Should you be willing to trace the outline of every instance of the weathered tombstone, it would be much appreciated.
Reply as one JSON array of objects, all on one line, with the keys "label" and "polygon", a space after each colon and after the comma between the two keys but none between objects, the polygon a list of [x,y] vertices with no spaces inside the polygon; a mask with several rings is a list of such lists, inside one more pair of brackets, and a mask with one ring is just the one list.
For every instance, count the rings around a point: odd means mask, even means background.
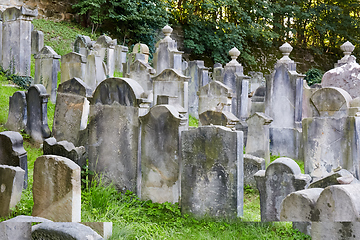
[{"label": "weathered tombstone", "polygon": [[165,38],[156,43],[156,52],[154,53],[153,62],[154,69],[155,69],[157,73],[161,73],[163,70],[168,69],[173,69],[182,72],[182,54],[183,52],[177,50],[177,45],[176,41],[171,38],[170,36],[173,30],[170,26],[166,25],[162,30],[165,36]]},{"label": "weathered tombstone", "polygon": [[310,87],[307,83],[306,80],[303,80],[303,93],[302,112],[302,119],[312,117],[312,111],[310,99],[313,94],[322,87],[320,84],[314,84]]},{"label": "weathered tombstone", "polygon": [[243,215],[243,139],[242,132],[236,131],[220,126],[204,126],[191,130],[182,132],[181,141],[182,166],[181,179],[181,206],[183,214],[191,214],[197,217],[212,217],[235,218]]},{"label": "weathered tombstone", "polygon": [[310,176],[306,174],[301,174],[300,168],[295,161],[289,158],[278,158],[268,166],[266,170],[260,170],[254,175],[260,195],[261,221],[280,221],[280,206],[283,199],[289,194],[293,192],[305,189],[305,188],[311,180]]},{"label": "weathered tombstone", "polygon": [[223,68],[221,63],[215,63],[213,67],[212,77],[213,81],[217,81],[221,82],[222,81],[223,71],[224,73],[224,68]]},{"label": "weathered tombstone", "polygon": [[0,62],[2,65],[2,45],[3,45],[2,40],[3,36],[2,38],[3,34],[2,32],[3,26],[3,19],[2,14],[3,16],[3,11],[0,11]]},{"label": "weathered tombstone", "polygon": [[78,35],[75,40],[74,45],[74,52],[78,53],[86,57],[88,56],[90,52],[93,47],[93,43],[90,38],[89,36],[82,35]]},{"label": "weathered tombstone", "polygon": [[120,45],[116,45],[115,48],[115,71],[122,72],[124,77],[123,68],[123,64],[126,63],[127,57],[128,47]]},{"label": "weathered tombstone", "polygon": [[143,60],[138,59],[134,61],[129,65],[128,73],[125,76],[134,80],[138,82],[143,88],[147,95],[150,95],[150,91],[151,93],[153,89],[152,79],[151,78],[156,74],[155,69],[152,68],[149,63],[148,63]]},{"label": "weathered tombstone", "polygon": [[39,14],[37,10],[30,10],[23,7],[19,9],[15,7],[11,7],[6,9],[2,14],[2,62],[1,66],[5,69],[9,69],[11,73],[16,74],[22,76],[30,76],[31,47],[31,37],[32,25],[31,20]]},{"label": "weathered tombstone", "polygon": [[109,78],[100,83],[90,100],[90,120],[88,125],[89,133],[89,166],[90,170],[103,174],[104,180],[112,181],[119,190],[124,191],[128,190],[136,192],[139,133],[140,124],[138,119],[140,98],[144,91],[140,85],[134,80],[126,78]]},{"label": "weathered tombstone", "polygon": [[259,170],[265,170],[265,159],[261,158],[248,154],[244,154],[244,186],[248,185],[249,186],[253,188],[256,188],[256,182],[254,176]]},{"label": "weathered tombstone", "polygon": [[230,112],[231,110],[231,100],[233,96],[233,93],[231,89],[222,83],[218,81],[211,81],[211,82],[204,86],[199,89],[198,94],[199,98],[198,113],[200,114],[204,112],[209,110],[214,111],[225,111]]},{"label": "weathered tombstone", "polygon": [[180,135],[181,131],[187,129],[187,120],[177,110],[174,106],[168,105],[157,105],[150,109],[149,113],[140,118],[141,124],[141,182],[139,191],[141,199],[146,200],[150,200],[161,203],[170,202],[174,203],[179,201],[180,195]]},{"label": "weathered tombstone", "polygon": [[50,137],[51,132],[48,126],[47,119],[47,104],[49,95],[48,95],[44,86],[40,84],[36,84],[33,86],[31,86],[26,94],[27,104],[27,114],[28,112],[27,120],[26,131],[31,137],[34,141],[38,143],[42,143],[43,139]]},{"label": "weathered tombstone", "polygon": [[248,125],[247,144],[246,143],[245,153],[253,155],[257,157],[264,158],[266,165],[270,165],[270,154],[269,131],[269,125],[273,120],[268,116],[263,113],[257,112],[249,117],[246,121]]},{"label": "weathered tombstone", "polygon": [[0,208],[0,217],[8,217],[11,212],[11,208],[14,208],[19,201],[20,201],[24,182],[25,171],[19,167],[15,167],[6,165],[0,165],[0,203],[1,201]]},{"label": "weathered tombstone", "polygon": [[116,39],[112,40],[109,36],[101,35],[97,40],[95,44],[97,44],[101,46],[101,47],[98,51],[98,52],[101,57],[101,58],[105,63],[107,68],[107,72],[109,77],[113,77],[114,76],[115,64],[115,46],[117,45],[117,41]]},{"label": "weathered tombstone", "polygon": [[133,52],[131,53],[138,53],[146,55],[144,60],[147,64],[148,63],[148,59],[150,54],[149,47],[145,44],[138,43],[136,44],[135,44],[133,48]]},{"label": "weathered tombstone", "polygon": [[266,86],[266,82],[265,77],[264,77],[262,72],[257,72],[251,71],[247,74],[250,76],[249,81],[249,93],[255,92],[259,87],[264,87]]},{"label": "weathered tombstone", "polygon": [[188,111],[190,115],[196,118],[198,118],[199,115],[198,110],[198,98],[197,93],[199,89],[209,83],[209,74],[208,70],[209,69],[204,66],[204,61],[197,60],[193,61],[189,61],[188,67],[185,71],[185,75],[189,77],[190,77],[188,85],[189,90],[188,91],[189,97],[188,95],[189,101],[189,109]]},{"label": "weathered tombstone", "polygon": [[11,131],[5,131],[0,133],[0,165],[6,165],[15,167],[19,167],[25,171],[23,179],[23,184],[25,190],[28,184],[27,185],[28,174],[27,157],[27,153],[23,146],[23,138],[20,133]]},{"label": "weathered tombstone", "polygon": [[[127,62],[123,64],[123,76],[128,76],[128,75],[130,71],[130,67],[135,61],[139,60],[145,63],[146,63],[146,55],[141,53],[135,53],[133,52],[128,54],[128,60]],[[156,72],[155,69],[154,72]]]},{"label": "weathered tombstone", "polygon": [[262,86],[260,86],[260,87],[256,89],[251,99],[250,116],[256,113],[257,112],[265,112],[265,101],[266,87]]},{"label": "weathered tombstone", "polygon": [[33,190],[32,188],[34,203],[32,215],[42,217],[59,222],[81,222],[81,170],[79,166],[69,159],[64,157],[53,155],[44,155],[37,158],[34,164],[33,183]]},{"label": "weathered tombstone", "polygon": [[277,61],[274,71],[266,84],[266,109],[265,113],[273,119],[273,121],[270,126],[270,146],[271,152],[275,155],[285,156],[297,159],[301,159],[300,142],[301,131],[302,105],[303,75],[298,74],[296,71],[296,63],[288,57],[293,48],[287,42],[279,48],[283,55],[281,59]]},{"label": "weathered tombstone", "polygon": [[34,30],[31,33],[31,54],[37,54],[44,46],[44,33],[42,31]]},{"label": "weathered tombstone", "polygon": [[80,138],[80,131],[86,128],[87,124],[88,117],[89,111],[89,102],[86,98],[91,96],[92,90],[81,80],[77,78],[73,78],[59,85],[57,100],[55,108],[53,130],[53,134],[57,141],[61,141],[65,140],[71,142],[76,146],[79,146]]},{"label": "weathered tombstone", "polygon": [[61,83],[62,83],[70,79],[75,78],[73,77],[79,78],[85,81],[86,73],[86,66],[87,60],[85,56],[75,52],[72,52],[65,55],[61,56]]},{"label": "weathered tombstone", "polygon": [[57,80],[58,72],[60,69],[60,65],[59,61],[60,57],[51,47],[45,46],[34,56],[35,60],[35,75],[34,84],[41,84],[45,87],[47,92],[50,96],[50,101],[55,103],[56,99]]},{"label": "weathered tombstone", "polygon": [[12,131],[15,131],[20,132],[20,131],[25,129],[26,128],[27,120],[27,110],[26,95],[24,91],[18,91],[13,94],[13,96],[9,97],[9,110],[8,119],[5,125],[6,128]]},{"label": "weathered tombstone", "polygon": [[82,224],[89,227],[95,231],[106,240],[109,239],[112,235],[112,231],[113,223],[111,222],[81,222],[81,224]]},{"label": "weathered tombstone", "polygon": [[217,125],[224,126],[230,128],[235,128],[236,125],[239,121],[239,119],[234,115],[230,112],[224,111],[214,111],[210,110],[204,112],[199,115],[199,126],[212,125]]},{"label": "weathered tombstone", "polygon": [[311,231],[311,238],[312,240],[335,239],[359,239],[360,237],[360,222],[351,222],[345,221],[347,222],[312,222]]},{"label": "weathered tombstone", "polygon": [[318,180],[313,181],[309,186],[308,188],[325,188],[332,185],[349,184],[360,184],[359,180],[354,177],[350,172],[344,169],[340,169],[340,170],[334,172],[329,174],[329,175],[322,178]]}]

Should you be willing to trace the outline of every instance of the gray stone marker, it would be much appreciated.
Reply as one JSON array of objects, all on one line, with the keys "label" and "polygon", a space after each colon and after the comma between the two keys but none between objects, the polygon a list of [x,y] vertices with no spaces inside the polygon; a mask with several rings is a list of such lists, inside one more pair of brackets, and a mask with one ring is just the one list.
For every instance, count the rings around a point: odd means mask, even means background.
[{"label": "gray stone marker", "polygon": [[267,90],[266,95],[266,109],[265,113],[270,116],[273,120],[270,126],[270,147],[271,151],[274,155],[285,156],[297,159],[301,159],[300,142],[301,131],[302,105],[303,75],[298,74],[296,71],[296,63],[288,57],[293,48],[287,43],[285,43],[280,47],[283,57],[277,61],[274,71],[269,79],[266,86]]},{"label": "gray stone marker", "polygon": [[240,121],[239,120],[235,115],[230,112],[224,111],[214,111],[210,110],[204,112],[200,114],[199,119],[199,126],[212,125],[217,125],[224,126],[230,128],[235,128],[236,124]]},{"label": "gray stone marker", "polygon": [[222,81],[222,77],[223,75],[224,69],[220,63],[215,63],[213,67],[212,77],[213,81],[220,81],[220,82]]},{"label": "gray stone marker", "polygon": [[222,83],[218,81],[211,81],[211,82],[204,86],[199,88],[198,94],[199,98],[199,102],[198,111],[199,115],[204,112],[209,110],[216,111],[225,111],[230,112],[231,110],[231,104],[233,95],[233,91],[228,87]]},{"label": "gray stone marker", "polygon": [[46,222],[38,224],[32,227],[31,239],[34,240],[51,239],[78,240],[104,240],[101,236],[89,227],[79,223],[73,222],[72,223],[68,222],[58,222],[60,223],[52,222]]},{"label": "gray stone marker", "polygon": [[120,45],[116,45],[115,48],[115,71],[122,72],[124,77],[123,68],[123,64],[126,63],[127,59],[126,59],[127,57],[128,47]]},{"label": "gray stone marker", "polygon": [[190,77],[188,85],[189,89],[188,91],[189,97],[188,95],[189,101],[189,111],[188,109],[189,114],[196,118],[199,116],[198,109],[199,102],[198,98],[197,93],[200,88],[200,87],[204,86],[209,83],[210,79],[209,78],[209,74],[208,70],[209,69],[204,66],[204,61],[196,60],[194,61],[190,61],[188,65],[188,67],[185,71],[185,75],[189,77]]},{"label": "gray stone marker", "polygon": [[92,41],[91,40],[89,36],[82,35],[78,35],[75,40],[73,49],[74,51],[75,52],[85,56],[86,57],[88,56],[93,47],[94,42]]},{"label": "gray stone marker", "polygon": [[138,53],[146,55],[144,60],[147,64],[148,63],[148,59],[150,54],[149,47],[145,44],[138,43],[134,45],[132,53]]},{"label": "gray stone marker", "polygon": [[260,170],[254,175],[260,195],[261,221],[280,221],[280,206],[283,199],[289,194],[293,192],[305,189],[305,188],[311,180],[310,176],[306,174],[302,174],[299,167],[294,160],[287,158],[278,158],[268,166],[266,170]]},{"label": "gray stone marker", "polygon": [[302,119],[312,117],[312,110],[311,106],[312,104],[310,101],[312,95],[318,90],[323,87],[319,84],[313,84],[310,88],[308,85],[306,81],[307,80],[303,80],[303,94],[302,113]]},{"label": "gray stone marker", "polygon": [[311,238],[312,240],[335,239],[359,239],[360,237],[360,222],[314,222],[312,223],[311,232]]},{"label": "gray stone marker", "polygon": [[96,45],[100,45],[100,49],[97,50],[102,59],[105,63],[107,68],[107,72],[109,77],[113,77],[114,76],[115,64],[115,46],[117,45],[117,41],[116,39],[112,40],[109,36],[101,35],[97,40],[95,44]]},{"label": "gray stone marker", "polygon": [[82,79],[84,81],[86,77],[86,66],[87,60],[85,56],[75,52],[72,52],[65,55],[61,56],[61,83],[63,83],[68,80],[74,78],[74,77]]},{"label": "gray stone marker", "polygon": [[170,37],[171,34],[173,30],[170,26],[166,25],[162,30],[165,36],[165,38],[156,43],[156,52],[154,53],[153,62],[154,69],[155,69],[157,73],[161,73],[163,70],[168,69],[173,69],[182,72],[182,56],[183,52],[177,50],[177,42]]},{"label": "gray stone marker", "polygon": [[[148,63],[143,60],[138,59],[134,61],[127,67],[129,67],[128,72],[125,76],[134,80],[138,82],[142,87],[146,93],[146,95],[150,96],[153,90],[152,77],[154,77],[155,73],[156,73],[155,69],[151,67],[149,63]],[[152,101],[154,100],[152,99],[148,99]]]},{"label": "gray stone marker", "polygon": [[25,129],[26,128],[27,120],[27,110],[26,95],[24,91],[18,91],[13,94],[14,95],[9,97],[9,112],[7,121],[5,125],[6,128],[12,131],[15,131],[20,132],[20,131]]},{"label": "gray stone marker", "polygon": [[0,165],[0,203],[1,201],[0,208],[0,217],[8,217],[11,212],[10,208],[14,208],[19,201],[20,201],[24,182],[25,171],[19,167],[16,167],[4,165]]},{"label": "gray stone marker", "polygon": [[92,90],[81,80],[77,78],[73,78],[59,85],[57,100],[55,108],[53,130],[53,134],[57,141],[61,141],[65,140],[71,142],[76,146],[80,146],[81,139],[81,133],[80,131],[85,129],[87,125],[89,110],[89,102],[86,98],[91,96]]},{"label": "gray stone marker", "polygon": [[261,158],[248,154],[244,154],[244,186],[248,185],[249,186],[253,188],[256,188],[256,182],[254,176],[259,170],[265,170],[265,159]]},{"label": "gray stone marker", "polygon": [[359,184],[360,182],[360,181],[353,176],[350,172],[344,169],[341,169],[341,170],[331,173],[327,176],[311,183],[308,188],[325,188],[332,185],[349,184]]},{"label": "gray stone marker", "polygon": [[266,87],[262,86],[260,86],[260,87],[256,89],[251,99],[250,116],[257,112],[265,112],[265,103]]},{"label": "gray stone marker", "polygon": [[[128,73],[129,75],[130,69],[130,65],[134,63],[136,60],[140,60],[144,62],[145,63],[147,63],[146,60],[147,55],[145,54],[133,52],[131,53],[129,53],[127,59],[128,57],[128,61],[127,62],[123,64],[123,76],[127,76]],[[155,69],[154,71],[156,72]]]},{"label": "gray stone marker", "polygon": [[36,84],[33,86],[31,86],[26,94],[27,104],[27,114],[28,112],[27,120],[26,131],[36,143],[42,143],[43,139],[50,137],[51,132],[48,126],[47,119],[47,104],[49,95],[48,95],[44,86],[40,84]]},{"label": "gray stone marker", "polygon": [[89,133],[89,169],[103,175],[105,179],[114,183],[118,190],[124,191],[129,190],[136,193],[138,157],[139,131],[140,125],[138,117],[139,115],[139,104],[141,101],[141,96],[144,91],[140,85],[134,80],[126,78],[110,78],[103,81],[96,89],[91,100],[90,111],[90,120],[88,125]]},{"label": "gray stone marker", "polygon": [[245,154],[250,154],[265,159],[266,165],[270,165],[270,150],[269,131],[269,127],[268,125],[272,122],[272,118],[271,118],[263,113],[257,112],[249,117],[246,121],[248,125],[247,142],[245,150]]},{"label": "gray stone marker", "polygon": [[39,14],[37,10],[29,10],[22,6],[20,9],[13,7],[6,9],[2,14],[2,64],[1,64],[4,69],[9,69],[11,73],[17,74],[21,76],[30,76],[31,47],[31,37],[32,25],[31,20]]},{"label": "gray stone marker", "polygon": [[53,155],[44,155],[37,158],[34,164],[33,185],[33,195],[34,203],[32,215],[49,219],[53,221],[62,222],[81,222],[81,170],[79,166],[69,159],[64,157]]},{"label": "gray stone marker", "polygon": [[266,86],[266,82],[265,77],[264,77],[262,72],[257,72],[251,71],[247,74],[250,76],[249,83],[249,93],[253,93],[254,92],[260,87],[264,87]]},{"label": "gray stone marker", "polygon": [[94,50],[95,51],[90,51],[87,56],[86,69],[86,76],[84,80],[85,83],[93,90],[95,90],[96,86],[98,86],[101,82],[107,78],[108,73],[106,65],[103,61],[101,57],[98,52]]},{"label": "gray stone marker", "polygon": [[11,131],[5,131],[0,133],[0,165],[6,165],[15,167],[19,167],[25,171],[23,179],[23,186],[26,190],[28,183],[27,185],[28,174],[27,157],[27,153],[23,147],[23,138],[20,133]]},{"label": "gray stone marker", "polygon": [[176,107],[169,105],[157,105],[150,109],[150,112],[140,118],[141,124],[141,189],[138,190],[138,195],[144,200],[150,200],[161,203],[168,202],[174,203],[179,201],[180,195],[180,135],[181,131],[187,129],[187,119],[177,111]]},{"label": "gray stone marker", "polygon": [[37,54],[44,46],[44,33],[42,31],[34,30],[31,33],[31,54]]},{"label": "gray stone marker", "polygon": [[60,57],[51,47],[45,46],[34,56],[35,60],[35,75],[34,84],[41,84],[45,87],[47,92],[50,96],[51,102],[55,103],[56,99],[57,80],[58,72],[60,69],[60,65],[59,61]]},{"label": "gray stone marker", "polygon": [[2,17],[3,11],[0,11],[0,63],[2,63],[2,40],[3,36],[2,38],[3,33],[2,32],[3,26],[3,22]]},{"label": "gray stone marker", "polygon": [[196,129],[182,132],[181,141],[182,166],[181,177],[181,203],[182,213],[186,214],[190,214],[196,217],[202,217],[206,216],[210,217],[231,218],[235,218],[243,215],[243,139],[242,132],[238,131],[233,131],[225,127],[219,126],[203,126]]}]

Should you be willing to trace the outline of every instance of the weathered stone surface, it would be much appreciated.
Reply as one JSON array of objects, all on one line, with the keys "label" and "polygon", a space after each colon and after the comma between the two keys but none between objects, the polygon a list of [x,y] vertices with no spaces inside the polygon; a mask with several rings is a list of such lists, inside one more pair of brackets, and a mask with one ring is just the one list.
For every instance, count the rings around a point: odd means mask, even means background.
[{"label": "weathered stone surface", "polygon": [[6,222],[10,223],[19,223],[24,222],[35,223],[48,222],[52,222],[51,220],[44,218],[40,217],[36,217],[23,215],[19,215],[6,221]]},{"label": "weathered stone surface", "polygon": [[265,101],[266,89],[264,86],[260,86],[260,87],[256,89],[252,97],[251,98],[251,103],[250,116],[257,112],[265,112]]},{"label": "weathered stone surface", "polygon": [[293,192],[305,189],[305,188],[311,180],[310,176],[306,174],[302,174],[299,167],[296,162],[289,158],[278,158],[268,166],[266,170],[260,170],[254,175],[260,195],[261,221],[280,221],[280,206],[283,199],[289,194]]},{"label": "weathered stone surface", "polygon": [[30,240],[31,238],[31,223],[29,222],[11,222],[3,221],[5,222],[0,222],[0,239],[3,240]]},{"label": "weathered stone surface", "polygon": [[23,146],[23,138],[20,133],[11,131],[5,131],[0,133],[0,165],[6,165],[15,167],[19,167],[24,170],[23,185],[24,189],[26,189],[28,184],[27,185],[28,174],[27,157],[27,153]]},{"label": "weathered stone surface", "polygon": [[207,216],[212,217],[228,217],[233,218],[242,216],[243,212],[243,139],[242,132],[236,131],[220,126],[203,126],[196,129],[182,132],[181,140],[182,162],[183,166],[181,174],[181,205],[183,214],[190,214],[199,217]]},{"label": "weathered stone surface", "polygon": [[27,110],[26,95],[24,91],[18,91],[13,94],[13,96],[9,97],[9,110],[8,119],[5,125],[6,128],[12,131],[15,131],[20,132],[20,131],[25,129],[26,128],[27,120]]},{"label": "weathered stone surface", "polygon": [[262,72],[257,72],[251,71],[247,74],[250,76],[249,83],[249,93],[251,93],[255,92],[258,88],[262,87],[265,88],[266,82],[265,77],[264,77]]},{"label": "weathered stone surface", "polygon": [[112,234],[112,230],[113,224],[112,222],[82,222],[80,223],[91,228],[95,231],[106,240],[110,238]]},{"label": "weathered stone surface", "polygon": [[123,64],[126,63],[127,58],[126,60],[128,49],[128,47],[127,46],[117,45],[115,47],[115,71],[117,71],[123,73],[123,77],[125,75],[123,69]]},{"label": "weathered stone surface", "polygon": [[[133,61],[129,66],[128,72],[126,75],[127,77],[132,79],[138,82],[142,87],[148,96],[151,93],[153,89],[152,80],[151,78],[155,75],[156,71],[150,65],[150,64],[142,60],[136,59],[138,60]],[[152,98],[151,101],[153,100]]]},{"label": "weathered stone surface", "polygon": [[311,231],[311,237],[313,240],[334,239],[359,239],[360,237],[360,222],[312,222]]},{"label": "weathered stone surface", "polygon": [[37,158],[34,164],[34,170],[33,195],[34,203],[32,215],[42,217],[59,222],[81,222],[81,182],[80,178],[81,170],[79,166],[69,159],[60,156],[52,155],[44,155]]},{"label": "weathered stone surface", "polygon": [[63,83],[68,80],[74,78],[79,78],[83,80],[84,82],[86,75],[86,66],[87,60],[85,56],[75,52],[72,52],[65,55],[61,56],[61,83]]},{"label": "weathered stone surface", "polygon": [[24,183],[24,179],[25,171],[19,167],[16,167],[4,165],[0,165],[0,217],[8,217],[11,212],[10,208],[14,208],[21,198],[22,191]]},{"label": "weathered stone surface", "polygon": [[105,35],[101,35],[97,40],[95,44],[93,45],[98,45],[101,47],[97,49],[95,48],[103,61],[105,62],[107,68],[107,72],[109,77],[113,77],[114,76],[115,64],[115,46],[117,45],[117,41],[115,38],[114,40],[110,38],[111,37]]},{"label": "weathered stone surface", "polygon": [[89,227],[79,223],[61,222],[57,223],[53,222],[47,222],[36,225],[32,227],[31,240],[40,240],[44,239],[55,240],[59,239],[66,240],[95,240],[104,240],[101,236]]},{"label": "weathered stone surface", "polygon": [[31,33],[31,54],[36,54],[41,51],[41,50],[44,46],[44,33],[42,31],[34,30]]},{"label": "weathered stone surface", "polygon": [[106,65],[103,61],[100,55],[95,51],[90,51],[87,56],[86,69],[86,76],[84,80],[85,83],[93,90],[95,90],[96,86],[100,84],[101,82],[107,78],[108,72]]},{"label": "weathered stone surface", "polygon": [[354,177],[350,172],[344,169],[341,169],[341,170],[334,172],[331,173],[327,176],[316,181],[313,181],[309,186],[309,188],[325,188],[332,185],[349,184],[356,184],[360,183],[360,181],[355,178]]},{"label": "weathered stone surface", "polygon": [[221,63],[215,63],[213,67],[213,71],[212,76],[213,81],[217,81],[221,82],[222,81],[222,77],[224,70],[224,68],[223,68]]},{"label": "weathered stone surface", "polygon": [[310,101],[311,97],[315,92],[321,88],[322,88],[320,84],[313,84],[310,88],[308,85],[306,81],[307,80],[303,80],[303,93],[302,112],[302,119],[310,117],[314,116],[313,115],[313,110],[311,106],[312,105]]},{"label": "weathered stone surface", "polygon": [[146,200],[150,200],[161,203],[166,202],[170,202],[174,203],[179,201],[180,195],[180,151],[179,146],[181,130],[186,129],[186,124],[187,120],[178,112],[174,106],[168,105],[157,105],[150,109],[150,112],[140,119],[142,125],[141,130],[141,195],[141,199]]},{"label": "weathered stone surface", "polygon": [[75,52],[85,56],[86,57],[88,56],[90,52],[93,47],[93,43],[94,43],[89,36],[81,35],[77,35],[76,39],[75,40],[73,49],[74,51]]},{"label": "weathered stone surface", "polygon": [[230,128],[234,128],[235,126],[239,121],[239,120],[235,115],[230,112],[224,111],[217,111],[207,110],[209,111],[202,112],[199,116],[199,124],[200,126],[211,125],[217,125],[224,126]]},{"label": "weathered stone surface", "polygon": [[254,176],[259,170],[265,170],[265,159],[261,158],[248,154],[244,154],[244,186],[248,185],[249,186],[256,188],[256,182]]}]

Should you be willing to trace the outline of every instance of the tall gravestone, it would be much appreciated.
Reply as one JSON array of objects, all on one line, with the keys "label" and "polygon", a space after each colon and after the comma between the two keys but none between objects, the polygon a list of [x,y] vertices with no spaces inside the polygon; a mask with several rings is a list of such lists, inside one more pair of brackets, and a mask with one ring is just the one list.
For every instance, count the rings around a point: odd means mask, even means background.
[{"label": "tall gravestone", "polygon": [[[155,69],[151,67],[149,63],[148,63],[144,60],[137,59],[127,66],[129,66],[128,72],[125,76],[132,79],[136,81],[141,85],[148,96],[151,95],[151,94],[153,90],[152,77],[154,77],[155,73]],[[153,99],[150,100],[153,101]]]},{"label": "tall gravestone", "polygon": [[303,75],[296,73],[296,63],[288,57],[292,50],[293,49],[290,44],[286,43],[279,48],[283,55],[283,57],[275,64],[275,69],[266,85],[266,108],[265,113],[273,119],[273,121],[270,126],[270,144],[271,152],[275,155],[285,156],[297,159],[301,158],[300,144],[302,112],[302,103]]},{"label": "tall gravestone", "polygon": [[86,98],[91,96],[92,90],[81,80],[77,78],[73,78],[59,85],[58,95],[55,108],[53,130],[53,135],[57,141],[61,141],[65,140],[71,142],[76,146],[79,146],[81,136],[80,131],[85,129],[87,125],[89,110],[89,102]]},{"label": "tall gravestone", "polygon": [[75,52],[80,54],[86,57],[88,56],[93,47],[93,40],[92,42],[89,36],[82,35],[78,35],[75,40],[73,49],[74,51]]},{"label": "tall gravestone", "polygon": [[128,190],[136,192],[137,186],[138,149],[139,139],[139,133],[140,125],[138,117],[139,115],[139,105],[141,101],[141,96],[144,91],[140,85],[134,80],[126,78],[109,78],[100,83],[90,100],[90,117],[88,126],[89,132],[89,169],[103,175],[107,180],[112,181],[119,190],[124,191]]},{"label": "tall gravestone", "polygon": [[0,11],[0,63],[2,63],[2,45],[3,45],[2,40],[3,36],[2,38],[3,34],[2,30],[3,28],[3,19],[2,14],[3,16],[3,11]]},{"label": "tall gravestone", "polygon": [[55,103],[56,99],[57,82],[58,72],[60,69],[60,65],[59,61],[60,57],[51,47],[45,46],[34,56],[35,60],[35,75],[34,84],[41,84],[45,87],[47,92],[50,96],[50,101]]},{"label": "tall gravestone", "polygon": [[264,77],[262,72],[257,72],[251,71],[247,74],[250,76],[249,81],[249,93],[253,93],[254,92],[260,87],[265,87],[266,83],[265,77]]},{"label": "tall gravestone", "polygon": [[66,81],[75,77],[85,81],[86,73],[86,66],[87,60],[85,56],[75,52],[72,52],[65,55],[61,56],[61,83],[65,82]]},{"label": "tall gravestone", "polygon": [[106,65],[99,54],[97,50],[93,50],[88,53],[87,57],[86,68],[86,76],[84,80],[83,81],[94,91],[97,86],[104,80],[106,79],[108,74]]},{"label": "tall gravestone", "polygon": [[140,118],[141,124],[141,188],[139,192],[142,200],[150,200],[161,203],[166,202],[170,202],[174,203],[179,201],[180,195],[180,133],[187,128],[185,116],[181,115],[174,106],[168,105],[157,105],[150,109],[149,113]]},{"label": "tall gravestone", "polygon": [[44,33],[42,31],[34,30],[31,33],[31,54],[36,54],[41,51],[41,50],[44,46]]},{"label": "tall gravestone", "polygon": [[26,131],[36,143],[42,143],[44,139],[50,137],[51,132],[48,126],[47,117],[47,104],[49,96],[46,91],[45,87],[40,84],[36,84],[33,86],[31,86],[26,94],[27,104],[27,114],[28,112],[27,120]]},{"label": "tall gravestone", "polygon": [[12,131],[15,131],[20,132],[20,131],[25,129],[26,128],[27,120],[27,110],[26,95],[24,91],[18,91],[13,94],[13,96],[9,97],[9,110],[8,119],[5,125],[6,128]]},{"label": "tall gravestone", "polygon": [[23,182],[24,189],[26,189],[28,184],[27,183],[28,176],[27,153],[23,146],[23,138],[20,133],[11,131],[5,131],[0,133],[0,165],[6,165],[15,167],[19,167],[24,170]]},{"label": "tall gravestone", "polygon": [[117,41],[116,39],[112,40],[109,36],[101,35],[97,40],[95,44],[96,44],[100,45],[100,49],[98,51],[99,55],[100,55],[102,60],[105,62],[107,69],[108,74],[109,78],[114,76],[115,66],[115,46],[117,45]]},{"label": "tall gravestone", "polygon": [[212,78],[213,81],[220,81],[220,82],[222,81],[222,77],[224,70],[224,68],[223,68],[221,63],[215,63],[213,67]]},{"label": "tall gravestone", "polygon": [[196,217],[202,217],[206,216],[210,217],[235,218],[243,215],[243,140],[242,132],[234,131],[222,126],[203,126],[196,129],[182,132],[181,141],[182,166],[181,177],[181,209],[184,214],[190,214]]},{"label": "tall gravestone", "polygon": [[115,48],[115,71],[122,72],[124,77],[123,68],[123,64],[127,62],[127,57],[128,47],[120,45],[116,45]]},{"label": "tall gravestone", "polygon": [[264,86],[260,86],[260,87],[256,89],[251,99],[250,116],[256,113],[257,112],[265,112],[265,101],[266,87]]},{"label": "tall gravestone", "polygon": [[38,10],[29,10],[22,6],[20,9],[13,7],[6,9],[2,14],[2,64],[1,64],[4,69],[9,69],[11,73],[20,75],[21,76],[30,76],[31,47],[31,43],[32,19],[38,15]]}]

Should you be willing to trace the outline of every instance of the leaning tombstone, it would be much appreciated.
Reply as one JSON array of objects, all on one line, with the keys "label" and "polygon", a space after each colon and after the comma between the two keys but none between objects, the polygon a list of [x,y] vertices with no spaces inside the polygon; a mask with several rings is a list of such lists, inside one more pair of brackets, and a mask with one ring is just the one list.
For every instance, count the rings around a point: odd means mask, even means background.
[{"label": "leaning tombstone", "polygon": [[243,140],[242,132],[238,131],[234,131],[222,126],[204,126],[191,130],[182,132],[181,141],[182,166],[181,177],[181,206],[183,214],[190,214],[196,217],[202,217],[235,218],[243,215]]},{"label": "leaning tombstone", "polygon": [[51,132],[48,126],[47,119],[47,104],[49,95],[48,95],[44,86],[40,84],[36,84],[33,86],[31,86],[26,94],[27,104],[27,111],[28,115],[27,120],[26,131],[30,136],[36,143],[42,143],[44,139],[50,137]]},{"label": "leaning tombstone", "polygon": [[34,164],[33,183],[33,189],[32,187],[34,203],[32,215],[49,219],[53,221],[62,222],[81,222],[81,182],[80,178],[81,170],[79,166],[69,159],[64,157],[53,155],[44,155],[37,158]]},{"label": "leaning tombstone", "polygon": [[254,176],[259,170],[265,170],[265,159],[261,158],[248,154],[244,154],[244,186],[249,186],[255,189],[256,187],[256,182]]},{"label": "leaning tombstone", "polygon": [[24,170],[23,183],[24,189],[26,189],[28,184],[27,185],[28,174],[27,157],[27,153],[23,146],[23,138],[20,133],[11,131],[5,131],[0,133],[0,165],[6,165],[15,167],[19,167]]},{"label": "leaning tombstone", "polygon": [[44,33],[42,31],[34,30],[31,33],[31,54],[36,54],[41,51],[41,50],[44,46]]},{"label": "leaning tombstone", "polygon": [[87,60],[85,56],[75,52],[72,52],[65,55],[61,56],[61,83],[65,82],[66,81],[75,77],[78,78],[82,79],[84,82],[86,75],[86,66]]},{"label": "leaning tombstone", "polygon": [[5,125],[6,128],[12,131],[15,131],[20,132],[20,131],[25,129],[26,128],[27,120],[27,110],[26,95],[24,91],[18,91],[13,94],[13,96],[9,97],[9,110],[8,119]]},{"label": "leaning tombstone", "polygon": [[204,112],[199,115],[199,126],[214,125],[224,126],[230,128],[235,128],[236,125],[239,121],[239,119],[234,115],[230,112],[224,111],[214,111],[210,110]]},{"label": "leaning tombstone", "polygon": [[50,101],[55,103],[56,99],[57,80],[58,72],[60,69],[60,65],[59,61],[60,57],[51,47],[45,46],[34,56],[35,62],[35,75],[34,84],[41,84],[45,87],[47,92],[50,96]]},{"label": "leaning tombstone", "polygon": [[289,158],[278,158],[268,166],[266,170],[260,170],[254,175],[260,195],[261,222],[272,221],[280,221],[280,208],[282,200],[289,194],[293,192],[305,189],[311,180],[310,176],[306,174],[301,174],[300,168],[295,161]]},{"label": "leaning tombstone", "polygon": [[1,201],[0,208],[0,217],[8,217],[11,212],[11,208],[14,208],[19,201],[20,201],[23,188],[24,182],[25,171],[19,167],[16,167],[4,165],[0,165],[0,203]]}]

